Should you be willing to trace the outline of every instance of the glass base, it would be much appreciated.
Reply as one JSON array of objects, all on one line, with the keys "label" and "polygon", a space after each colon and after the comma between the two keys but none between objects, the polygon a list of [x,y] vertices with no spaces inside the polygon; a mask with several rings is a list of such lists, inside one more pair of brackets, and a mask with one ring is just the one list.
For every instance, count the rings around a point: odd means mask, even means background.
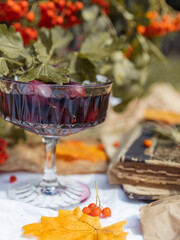
[{"label": "glass base", "polygon": [[80,182],[77,181],[64,179],[63,177],[58,177],[58,186],[54,186],[50,191],[44,191],[44,187],[39,183],[41,183],[41,179],[31,180],[26,181],[28,182],[15,183],[9,188],[8,193],[9,197],[14,200],[20,201],[26,203],[28,203],[35,206],[57,210],[60,209],[69,209],[76,206],[86,200],[90,195],[90,191],[88,187],[84,184]]}]

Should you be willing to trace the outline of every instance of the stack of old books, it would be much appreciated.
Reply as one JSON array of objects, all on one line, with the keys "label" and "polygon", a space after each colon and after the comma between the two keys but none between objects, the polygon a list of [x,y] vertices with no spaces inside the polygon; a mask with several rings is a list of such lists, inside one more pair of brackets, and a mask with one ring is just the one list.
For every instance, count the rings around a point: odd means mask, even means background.
[{"label": "stack of old books", "polygon": [[[177,144],[169,138],[163,138],[157,135],[149,125],[150,124],[146,122],[139,125],[127,136],[118,153],[114,158],[110,166],[109,171],[109,177],[110,183],[121,184],[126,192],[129,196],[131,198],[149,200],[159,199],[159,198],[176,194],[180,194],[180,150]],[[146,147],[143,140],[150,139],[152,143],[152,147]]]}]

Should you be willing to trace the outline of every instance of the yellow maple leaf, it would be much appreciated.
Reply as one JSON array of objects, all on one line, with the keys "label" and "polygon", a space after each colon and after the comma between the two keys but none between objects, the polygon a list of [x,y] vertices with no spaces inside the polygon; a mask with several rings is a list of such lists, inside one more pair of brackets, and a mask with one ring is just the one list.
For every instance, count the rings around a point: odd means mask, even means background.
[{"label": "yellow maple leaf", "polygon": [[123,230],[123,225],[125,225],[127,221],[123,221],[109,226],[104,228],[102,228],[98,217],[92,217],[83,213],[79,207],[75,208],[77,209],[71,210],[59,210],[59,214],[58,217],[42,217],[40,223],[35,223],[27,225],[23,227],[25,231],[24,231],[23,235],[28,234],[33,235],[40,238],[38,240],[125,240],[127,235]]}]

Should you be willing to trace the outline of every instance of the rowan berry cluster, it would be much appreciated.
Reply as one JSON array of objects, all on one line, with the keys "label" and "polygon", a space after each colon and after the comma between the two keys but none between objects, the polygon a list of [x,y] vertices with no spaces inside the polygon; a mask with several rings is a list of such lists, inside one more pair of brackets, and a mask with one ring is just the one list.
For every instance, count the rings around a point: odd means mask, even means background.
[{"label": "rowan berry cluster", "polygon": [[18,2],[17,2],[13,0],[8,0],[4,3],[0,3],[0,21],[7,21],[5,22],[13,21],[17,21],[24,17],[26,15],[28,8],[29,5],[27,1],[25,0],[21,0]]},{"label": "rowan berry cluster", "polygon": [[22,26],[19,22],[14,22],[16,23],[11,24],[15,27],[16,31],[20,32],[20,34],[21,34],[24,41],[24,44],[25,46],[29,44],[31,40],[31,39],[35,41],[37,40],[38,33],[37,33],[36,29],[28,27],[26,27]]},{"label": "rowan berry cluster", "polygon": [[[0,4],[0,22],[5,22],[9,25],[13,25],[18,32],[22,35],[25,45],[29,44],[31,39],[36,41],[38,33],[35,28],[40,27],[44,27],[51,28],[57,25],[61,26],[65,28],[72,27],[77,24],[81,24],[81,20],[79,16],[79,13],[83,7],[83,3],[81,1],[61,0],[52,0],[45,2],[38,3],[37,7],[39,7],[40,15],[40,19],[39,24],[32,28],[32,23],[35,22],[35,14],[31,11],[31,7],[27,0],[21,0],[17,1],[13,0],[8,0],[5,2]],[[21,25],[21,20],[26,19],[26,26]],[[37,24],[37,20],[36,23]]]},{"label": "rowan berry cluster", "polygon": [[95,203],[90,203],[88,207],[84,207],[82,211],[83,211],[84,214],[89,215],[93,217],[97,217],[101,218],[101,213],[103,217],[106,218],[111,216],[111,209],[107,207],[102,209],[102,208],[97,206]]},{"label": "rowan berry cluster", "polygon": [[[98,194],[97,184],[95,181],[96,193],[96,205],[95,203],[91,203],[87,206],[89,207],[84,207],[82,211],[83,211],[84,214],[89,215],[93,217],[97,217],[101,218],[101,214],[104,218],[110,217],[111,215],[111,209],[108,207],[103,208],[101,205],[101,203],[100,198]],[[99,206],[98,204],[99,202]]]},{"label": "rowan berry cluster", "polygon": [[16,31],[20,32],[23,38],[25,46],[26,45],[28,45],[31,39],[36,40],[37,38],[37,31],[34,29],[30,27],[28,27],[22,26],[20,22],[18,22],[22,19],[26,19],[29,22],[34,22],[35,18],[35,15],[32,11],[28,11],[29,7],[29,4],[27,0],[21,0],[17,1],[13,0],[8,0],[4,3],[0,3],[0,22],[5,22],[9,25],[11,24],[15,27]]},{"label": "rowan berry cluster", "polygon": [[5,152],[6,145],[7,147],[7,142],[5,140],[1,139],[0,140],[0,164],[2,164],[8,159],[8,155],[6,151]]},{"label": "rowan berry cluster", "polygon": [[107,14],[109,14],[110,7],[110,3],[108,1],[104,0],[91,0],[92,5],[93,4],[97,4],[100,8],[101,7],[103,11]]},{"label": "rowan berry cluster", "polygon": [[157,11],[151,11],[147,13],[147,17],[150,21],[150,24],[147,26],[140,25],[137,27],[137,31],[141,34],[147,37],[152,37],[161,36],[165,35],[170,32],[179,31],[180,29],[180,16],[179,12],[176,16],[170,16],[169,14],[165,14],[160,16]]},{"label": "rowan berry cluster", "polygon": [[40,3],[40,5],[39,5],[41,13],[41,19],[40,17],[39,27],[44,27],[51,28],[57,25],[62,26],[65,28],[68,28],[81,23],[81,21],[78,15],[80,11],[83,7],[83,3],[79,1],[71,2],[73,1],[67,0],[69,1],[63,0],[53,0],[48,2]]}]

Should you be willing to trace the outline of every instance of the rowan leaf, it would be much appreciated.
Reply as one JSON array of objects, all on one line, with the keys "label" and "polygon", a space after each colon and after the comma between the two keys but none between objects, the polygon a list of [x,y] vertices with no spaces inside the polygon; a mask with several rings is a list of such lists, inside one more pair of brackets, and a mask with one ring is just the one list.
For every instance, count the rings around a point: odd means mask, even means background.
[{"label": "rowan leaf", "polygon": [[49,61],[49,57],[51,57],[47,54],[47,50],[45,46],[41,41],[41,39],[37,39],[39,40],[35,42],[34,45],[35,50],[37,54],[37,59],[41,62],[47,63]]},{"label": "rowan leaf", "polygon": [[51,31],[48,29],[44,27],[42,29],[41,27],[38,33],[40,39],[44,46],[46,46],[47,50],[47,52],[48,54],[52,46]]},{"label": "rowan leaf", "polygon": [[7,76],[9,73],[9,69],[7,65],[6,60],[2,57],[0,57],[0,77],[2,75]]},{"label": "rowan leaf", "polygon": [[15,28],[12,26],[9,27],[9,30],[5,24],[0,24],[0,50],[9,57],[11,58],[15,58],[19,57],[20,53],[24,50],[24,45],[23,40],[19,32],[16,32]]},{"label": "rowan leaf", "polygon": [[104,61],[106,57],[109,57],[112,52],[121,48],[122,46],[122,42],[119,38],[113,37],[110,34],[106,32],[104,33],[93,34],[86,38],[81,47],[80,52],[85,55],[93,61]]},{"label": "rowan leaf", "polygon": [[67,83],[69,80],[67,76],[66,76],[68,73],[68,69],[66,68],[58,68],[54,67],[51,65],[43,63],[42,63],[37,66],[32,68],[32,69],[27,71],[24,76],[19,79],[24,82],[28,82],[34,80],[40,80],[47,83],[53,83],[51,82],[58,84]]},{"label": "rowan leaf", "polygon": [[54,50],[58,48],[59,49],[66,47],[71,41],[73,39],[73,35],[70,32],[66,31],[62,28],[58,26],[57,26],[51,29],[51,39],[52,45],[49,53],[51,57],[52,53],[53,55]]},{"label": "rowan leaf", "polygon": [[78,240],[82,239],[85,240],[125,240],[127,235],[123,230],[123,225],[125,225],[127,221],[123,221],[104,228],[102,228],[98,217],[92,217],[83,213],[79,207],[75,208],[77,209],[71,210],[59,210],[59,213],[58,217],[42,217],[40,223],[35,223],[24,226],[23,229],[25,230],[23,235],[29,234],[27,236],[28,238],[30,234],[40,238],[38,240],[55,240],[59,239]]}]

